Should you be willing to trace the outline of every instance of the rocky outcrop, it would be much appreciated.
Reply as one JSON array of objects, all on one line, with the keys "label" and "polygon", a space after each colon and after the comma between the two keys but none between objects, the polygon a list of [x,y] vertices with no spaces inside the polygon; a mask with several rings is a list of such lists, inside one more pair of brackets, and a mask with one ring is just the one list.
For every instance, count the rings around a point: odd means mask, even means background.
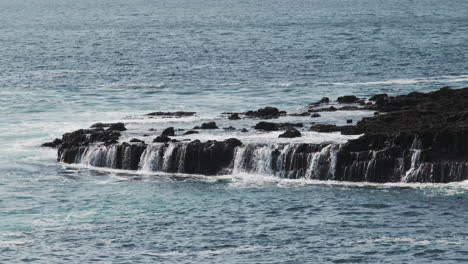
[{"label": "rocky outcrop", "polygon": [[[289,143],[273,144],[255,143],[243,144],[240,140],[231,138],[224,141],[205,141],[177,142],[166,135],[173,135],[174,129],[166,133],[167,129],[149,145],[138,139],[132,139],[130,143],[122,143],[118,142],[125,125],[121,123],[109,124],[98,123],[89,129],[83,129],[64,134],[62,138],[43,144],[48,147],[58,147],[58,160],[67,163],[81,163],[101,167],[135,170],[139,169],[143,170],[212,175],[244,172],[273,175],[289,178],[305,178],[325,180],[382,182],[447,182],[468,180],[468,109],[468,88],[455,90],[446,87],[437,91],[428,93],[411,93],[407,95],[391,96],[384,94],[377,95],[371,98],[376,103],[367,107],[382,114],[360,120],[356,125],[339,126],[327,124],[315,124],[310,129],[319,132],[337,132],[350,135],[363,135],[344,144],[303,144]],[[301,132],[297,128],[303,127],[303,123],[276,123],[261,121],[254,128],[258,130],[269,131],[287,130],[279,137],[290,138],[301,136]],[[216,123],[208,122],[199,127],[206,129],[217,128]],[[196,131],[189,131],[185,134],[192,134]]]}]

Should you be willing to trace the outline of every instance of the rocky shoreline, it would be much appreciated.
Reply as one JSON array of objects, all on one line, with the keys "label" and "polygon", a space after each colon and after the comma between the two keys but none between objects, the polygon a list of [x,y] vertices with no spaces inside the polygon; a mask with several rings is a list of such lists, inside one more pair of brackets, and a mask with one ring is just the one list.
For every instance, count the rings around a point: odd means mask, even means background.
[{"label": "rocky shoreline", "polygon": [[[149,143],[137,137],[122,143],[120,138],[126,129],[125,123],[95,124],[88,129],[81,129],[64,135],[42,146],[58,148],[58,161],[66,163],[85,163],[94,166],[133,170],[143,169],[153,171],[210,175],[228,174],[240,172],[273,174],[284,178],[305,178],[325,180],[378,182],[429,182],[440,183],[468,180],[468,88],[456,89],[445,87],[430,93],[414,92],[406,95],[392,96],[378,94],[367,100],[350,95],[340,97],[333,103],[328,97],[307,106],[304,112],[290,113],[271,107],[239,113],[222,113],[230,125],[221,129],[215,121],[203,123],[185,131],[172,127],[167,127]],[[243,138],[227,138],[221,141],[177,140],[174,136],[193,135],[210,130],[216,130],[264,133],[275,131],[281,132],[278,137],[285,139],[299,138],[308,131],[323,133],[334,132],[358,137],[344,143],[324,142],[320,143],[294,142],[284,142],[277,144],[243,142]],[[346,120],[347,125],[321,124],[313,122],[324,112],[349,111],[362,110],[375,112],[373,116],[363,118],[356,123],[351,119]],[[179,118],[195,116],[196,112],[154,112],[146,115],[150,118]],[[303,118],[304,122],[275,122],[271,121],[286,116]],[[246,119],[257,120],[254,126],[238,127],[237,122]]]}]

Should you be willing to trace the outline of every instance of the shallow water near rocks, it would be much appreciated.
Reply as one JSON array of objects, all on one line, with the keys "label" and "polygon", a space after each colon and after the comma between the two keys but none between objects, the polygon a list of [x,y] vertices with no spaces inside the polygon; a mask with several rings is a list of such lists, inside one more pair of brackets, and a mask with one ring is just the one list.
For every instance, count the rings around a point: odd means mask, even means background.
[{"label": "shallow water near rocks", "polygon": [[[243,1],[93,1],[42,1],[0,1],[0,160],[0,262],[65,263],[109,262],[115,263],[464,263],[468,258],[468,186],[466,182],[443,184],[369,184],[280,179],[271,175],[236,174],[216,177],[123,171],[57,164],[55,151],[37,146],[64,133],[100,122],[125,121],[131,126],[141,125],[156,128],[158,133],[167,126],[183,123],[188,127],[219,117],[220,112],[246,111],[270,105],[291,112],[299,112],[309,103],[326,96],[333,99],[346,93],[365,97],[382,92],[393,94],[433,90],[445,85],[468,87],[468,70],[466,46],[468,35],[467,2],[459,0],[443,3],[439,1],[288,1],[275,2]],[[198,116],[179,120],[155,119],[147,122],[138,118],[149,111],[196,111]],[[369,113],[323,113],[318,121],[342,124],[348,118],[356,119]],[[300,140],[340,140],[339,135],[310,133]],[[252,140],[273,140],[277,134],[251,134]],[[247,119],[232,126],[250,125]],[[214,130],[206,139],[218,136]]]}]

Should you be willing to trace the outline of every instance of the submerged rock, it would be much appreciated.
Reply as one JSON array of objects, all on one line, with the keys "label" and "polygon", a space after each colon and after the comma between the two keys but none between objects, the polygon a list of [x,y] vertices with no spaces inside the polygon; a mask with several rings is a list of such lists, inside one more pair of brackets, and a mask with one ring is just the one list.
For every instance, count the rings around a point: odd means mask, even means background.
[{"label": "submerged rock", "polygon": [[188,112],[182,111],[179,111],[175,112],[156,112],[148,113],[147,116],[157,116],[170,118],[171,117],[176,117],[176,118],[192,116],[196,115],[196,112]]},{"label": "submerged rock", "polygon": [[198,131],[190,130],[186,132],[182,135],[186,135],[197,134],[200,133]]}]

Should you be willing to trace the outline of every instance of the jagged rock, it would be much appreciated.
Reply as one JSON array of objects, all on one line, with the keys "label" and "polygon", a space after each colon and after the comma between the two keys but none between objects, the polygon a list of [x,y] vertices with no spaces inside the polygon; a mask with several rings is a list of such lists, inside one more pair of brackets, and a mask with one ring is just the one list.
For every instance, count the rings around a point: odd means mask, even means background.
[{"label": "jagged rock", "polygon": [[60,146],[63,142],[61,139],[56,138],[54,141],[44,143],[40,146],[45,147],[56,148]]},{"label": "jagged rock", "polygon": [[281,112],[277,109],[279,108],[271,107],[264,107],[266,108],[262,108],[255,111],[248,111],[244,114],[248,117],[253,117],[265,119],[269,119],[278,118],[281,114],[285,114],[285,112],[281,111]]},{"label": "jagged rock", "polygon": [[170,117],[174,117],[178,118],[183,117],[193,116],[197,113],[195,112],[188,112],[182,111],[178,111],[176,112],[156,112],[148,113],[147,116],[160,116],[170,118]]},{"label": "jagged rock", "polygon": [[317,118],[322,116],[318,113],[312,113],[311,116],[313,118]]},{"label": "jagged rock", "polygon": [[227,130],[234,130],[237,128],[230,126],[229,127],[225,127],[222,129]]},{"label": "jagged rock", "polygon": [[200,133],[198,131],[190,130],[186,132],[182,135],[186,135],[197,134]]},{"label": "jagged rock", "polygon": [[240,131],[244,133],[248,132],[249,131],[245,128],[244,128]]},{"label": "jagged rock", "polygon": [[347,119],[346,122],[347,123],[349,124],[353,122],[353,120],[351,119]]},{"label": "jagged rock", "polygon": [[163,143],[171,141],[171,139],[167,136],[162,135],[160,136],[159,136],[154,139],[153,138],[153,142]]},{"label": "jagged rock", "polygon": [[361,100],[360,99],[353,95],[345,95],[347,96],[342,96],[337,98],[338,103],[343,103],[341,104],[348,103],[357,103]]},{"label": "jagged rock", "polygon": [[175,136],[175,131],[174,127],[170,127],[166,128],[166,129],[162,131],[161,136]]},{"label": "jagged rock", "polygon": [[235,113],[231,114],[228,118],[230,120],[237,120],[241,119],[238,114],[239,113]]},{"label": "jagged rock", "polygon": [[300,132],[296,129],[294,128],[290,128],[283,133],[279,135],[279,138],[291,138],[300,137],[302,136]]},{"label": "jagged rock", "polygon": [[146,143],[144,141],[139,139],[133,138],[128,142],[135,143]]}]

